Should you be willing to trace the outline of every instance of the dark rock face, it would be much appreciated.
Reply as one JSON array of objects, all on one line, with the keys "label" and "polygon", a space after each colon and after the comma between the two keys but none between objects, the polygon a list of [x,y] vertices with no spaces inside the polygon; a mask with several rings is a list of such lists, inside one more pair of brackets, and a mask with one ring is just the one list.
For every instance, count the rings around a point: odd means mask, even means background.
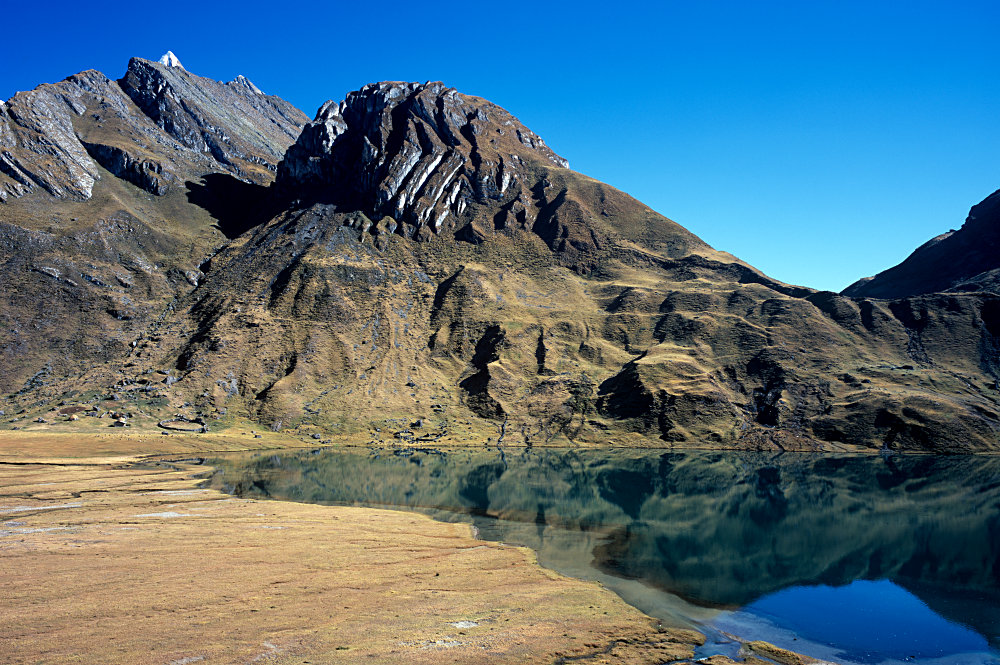
[{"label": "dark rock face", "polygon": [[112,146],[81,142],[91,157],[99,164],[114,175],[150,193],[157,195],[162,195],[166,193],[168,185],[162,177],[163,169],[161,163],[151,160],[144,160],[131,154],[124,149]]},{"label": "dark rock face", "polygon": [[278,185],[292,190],[310,192],[314,197],[361,210],[375,219],[388,215],[400,223],[399,234],[424,239],[468,220],[471,206],[501,207],[499,227],[508,223],[531,227],[528,210],[532,205],[532,189],[540,178],[532,170],[535,163],[566,168],[569,164],[508,112],[488,102],[458,93],[440,83],[417,84],[389,82],[366,86],[340,103],[326,102],[289,151],[278,173]]},{"label": "dark rock face", "polygon": [[915,295],[949,291],[973,292],[978,291],[1000,292],[1000,189],[972,208],[963,226],[957,231],[953,230],[934,238],[918,248],[901,263],[873,277],[862,279],[846,288],[843,294],[856,297],[887,298],[902,298]]}]

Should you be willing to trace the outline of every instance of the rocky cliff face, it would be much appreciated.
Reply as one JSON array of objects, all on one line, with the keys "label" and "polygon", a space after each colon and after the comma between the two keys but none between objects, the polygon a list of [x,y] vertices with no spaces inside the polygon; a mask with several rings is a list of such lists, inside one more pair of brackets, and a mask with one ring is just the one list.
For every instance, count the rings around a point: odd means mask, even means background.
[{"label": "rocky cliff face", "polygon": [[902,298],[915,295],[949,291],[958,292],[986,291],[1000,294],[1000,189],[972,208],[963,226],[958,231],[952,230],[934,238],[918,248],[901,263],[872,277],[862,279],[846,288],[843,293],[850,296],[880,298]]},{"label": "rocky cliff face", "polygon": [[[112,396],[153,422],[165,414],[238,423],[240,418],[321,437],[331,434],[465,442],[490,438],[511,443],[575,442],[792,449],[988,450],[1000,446],[1000,297],[985,292],[930,295],[883,302],[781,284],[705,242],[620,191],[572,171],[538,137],[500,107],[436,84],[380,83],[323,106],[282,160],[269,194],[249,183],[239,196],[192,190],[189,195],[206,199],[218,225],[248,193],[263,203],[221,242],[196,225],[175,232],[171,261],[146,258],[161,315],[132,314],[125,352],[69,379],[66,370],[48,370],[41,384],[31,376],[46,367],[46,353],[24,341],[24,371],[7,381],[14,410],[64,397],[86,385],[91,399]],[[222,134],[191,119],[201,96],[177,104],[167,90],[182,90],[183,69],[139,62],[120,87],[146,91],[125,96],[163,137],[227,169],[247,169],[255,135],[231,120]],[[18,268],[21,278],[56,280],[68,303],[85,301],[72,289],[84,271],[116,289],[112,256],[98,273],[67,262],[63,228],[33,241],[50,253]],[[130,163],[113,150],[102,156],[150,187],[169,170],[153,150]],[[88,321],[116,327],[88,306]],[[103,311],[142,312],[115,306]],[[21,331],[34,322],[21,317]]]},{"label": "rocky cliff face", "polygon": [[228,173],[245,180],[266,184],[272,180],[277,163],[307,118],[284,100],[265,95],[242,76],[227,84],[192,75],[181,68],[133,58],[123,79],[114,82],[99,72],[89,71],[14,96],[0,110],[0,200],[5,202],[39,189],[58,199],[85,201],[92,197],[94,184],[105,170],[153,194],[162,195],[170,185],[183,188],[184,182],[214,172]]},{"label": "rocky cliff face", "polygon": [[0,173],[0,201],[22,196],[38,188],[55,197],[80,200],[89,198],[99,173],[97,166],[77,137],[72,120],[87,110],[82,98],[90,98],[94,93],[107,99],[112,106],[122,98],[109,80],[98,72],[84,72],[59,84],[42,86],[28,93],[18,93],[0,109]]},{"label": "rocky cliff face", "polygon": [[[389,82],[369,85],[347,96],[342,103],[327,102],[293,145],[279,167],[276,186],[303,202],[332,203],[341,211],[359,211],[373,222],[366,230],[377,236],[388,232],[423,242],[439,234],[478,244],[497,234],[525,230],[536,234],[570,262],[579,261],[583,270],[588,258],[617,235],[609,218],[612,209],[637,207],[618,191],[593,183],[602,193],[581,198],[576,189],[565,184],[568,162],[551,150],[543,140],[503,109],[487,101],[458,93],[439,82],[424,84]],[[708,249],[698,238],[664,219],[664,231],[675,245],[675,253],[685,253],[690,246]]]},{"label": "rocky cliff face", "polygon": [[140,110],[168,135],[187,148],[203,155],[210,156],[218,165],[215,170],[228,172],[242,179],[263,184],[269,183],[286,148],[297,137],[305,119],[300,111],[282,99],[264,94],[246,78],[241,75],[229,83],[222,83],[192,75],[179,66],[169,66],[133,58],[124,77],[118,83],[124,92]]},{"label": "rocky cliff face", "polygon": [[354,207],[375,218],[391,216],[401,225],[401,235],[422,239],[457,226],[472,206],[487,206],[501,228],[509,221],[530,226],[538,215],[527,213],[537,176],[529,171],[537,163],[568,168],[568,163],[506,111],[486,101],[462,95],[440,83],[417,84],[392,82],[368,85],[339,103],[327,102],[289,150],[278,176],[278,184],[292,190],[309,192],[318,199]]}]

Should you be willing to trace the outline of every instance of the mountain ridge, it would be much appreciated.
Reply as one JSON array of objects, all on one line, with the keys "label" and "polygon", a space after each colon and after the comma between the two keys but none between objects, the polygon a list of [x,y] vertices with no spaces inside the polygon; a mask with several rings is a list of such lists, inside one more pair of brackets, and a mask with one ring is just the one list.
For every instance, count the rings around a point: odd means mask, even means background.
[{"label": "mountain ridge", "polygon": [[[86,71],[12,96],[0,117],[0,242],[4,248],[0,269],[5,285],[0,313],[5,369],[0,376],[0,390],[16,392],[30,376],[56,375],[64,380],[96,365],[111,369],[138,333],[154,322],[173,298],[197,280],[198,265],[225,240],[224,223],[209,210],[209,204],[240,183],[238,175],[264,183],[271,181],[278,156],[308,118],[282,100],[260,99],[249,122],[262,124],[263,130],[226,148],[231,158],[226,165],[211,154],[185,145],[136,106],[121,84],[94,70]],[[149,99],[171,95],[184,100],[187,91],[200,86],[225,100],[227,85],[137,58],[130,61],[124,78],[139,74],[162,85]],[[247,123],[226,131],[226,123],[208,120],[228,117],[205,92],[197,96],[202,104],[189,103],[186,117],[235,136]],[[228,94],[244,97],[252,107],[254,99],[239,83]]]},{"label": "mountain ridge", "polygon": [[[0,146],[6,148],[0,157],[0,202],[41,189],[59,199],[88,200],[103,168],[154,194],[162,195],[171,181],[178,185],[186,176],[221,171],[258,182],[269,182],[272,177],[261,172],[274,171],[287,143],[294,139],[306,116],[286,102],[265,95],[239,79],[227,84],[192,75],[182,68],[167,66],[133,57],[122,79],[115,82],[96,70],[87,70],[54,84],[44,84],[30,91],[17,93],[6,102],[0,119]],[[187,110],[170,100],[182,97],[189,101]],[[240,120],[228,106],[244,115]],[[157,124],[159,132],[148,126]]]},{"label": "mountain ridge", "polygon": [[944,291],[988,291],[1000,294],[1000,207],[1000,189],[971,208],[962,227],[937,236],[918,247],[903,262],[874,276],[862,279],[844,289],[844,295],[864,297],[895,298]]},{"label": "mountain ridge", "polygon": [[[890,301],[851,297],[780,283],[701,239],[621,191],[575,172],[536,135],[503,108],[435,83],[378,82],[323,106],[298,134],[248,129],[227,110],[203,105],[220,83],[134,58],[120,88],[147,131],[204,159],[169,167],[186,176],[161,194],[98,169],[94,192],[118,191],[112,198],[66,201],[51,196],[22,211],[23,197],[1,206],[0,240],[10,251],[0,275],[19,285],[0,312],[9,331],[1,347],[15,369],[2,378],[12,427],[32,416],[58,421],[58,402],[84,403],[99,413],[130,412],[135,426],[152,427],[167,417],[224,428],[248,422],[319,438],[336,434],[376,442],[501,440],[523,444],[569,443],[808,450],[882,449],[957,452],[993,450],[1000,446],[1000,297],[987,293],[932,294]],[[66,205],[101,222],[104,257],[82,247],[71,222],[41,223]],[[127,135],[132,118],[101,116],[115,136]],[[281,122],[281,101],[253,107]],[[239,80],[225,94],[259,95]],[[60,321],[40,313],[40,301],[61,313]],[[274,148],[284,141],[281,160],[266,161]],[[47,242],[49,259],[28,248]],[[176,94],[157,96],[161,83]],[[94,350],[95,330],[106,344]],[[218,119],[199,128],[196,118]]]}]

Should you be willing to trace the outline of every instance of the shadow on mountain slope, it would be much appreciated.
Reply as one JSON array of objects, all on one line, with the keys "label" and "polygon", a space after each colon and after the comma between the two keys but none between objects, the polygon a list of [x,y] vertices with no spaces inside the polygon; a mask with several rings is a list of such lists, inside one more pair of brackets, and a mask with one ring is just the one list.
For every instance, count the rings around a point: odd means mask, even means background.
[{"label": "shadow on mountain slope", "polygon": [[205,209],[217,223],[217,228],[229,239],[235,238],[266,221],[276,214],[280,207],[270,194],[268,187],[243,181],[231,175],[222,173],[211,173],[202,177],[200,182],[186,181],[188,202]]}]

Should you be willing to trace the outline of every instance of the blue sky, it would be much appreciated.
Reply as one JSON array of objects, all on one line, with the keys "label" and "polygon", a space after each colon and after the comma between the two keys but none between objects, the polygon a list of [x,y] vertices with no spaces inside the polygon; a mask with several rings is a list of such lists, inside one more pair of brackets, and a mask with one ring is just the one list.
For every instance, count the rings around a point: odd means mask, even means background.
[{"label": "blue sky", "polygon": [[1000,186],[1000,48],[1000,2],[824,2],[613,2],[398,3],[194,2],[179,0],[166,3],[11,3],[3,12],[4,29],[0,47],[0,98],[92,67],[119,78],[132,55],[154,59],[170,48],[193,73],[227,81],[243,73],[265,91],[282,96],[312,115],[320,104],[376,80],[436,80],[503,105],[544,138],[573,168],[624,190],[706,239],[783,281],[834,290],[895,264],[926,239],[962,224],[969,208]]}]

